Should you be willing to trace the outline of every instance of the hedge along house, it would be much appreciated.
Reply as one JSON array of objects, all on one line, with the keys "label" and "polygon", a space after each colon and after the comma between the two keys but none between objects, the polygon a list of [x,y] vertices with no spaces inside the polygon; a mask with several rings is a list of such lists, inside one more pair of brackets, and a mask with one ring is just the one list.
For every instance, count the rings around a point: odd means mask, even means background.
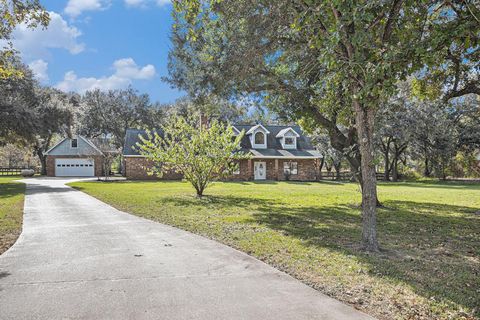
[{"label": "hedge along house", "polygon": [[[245,134],[240,144],[241,151],[251,155],[250,159],[240,161],[238,170],[226,180],[248,181],[253,180],[282,180],[313,181],[319,179],[319,165],[321,157],[318,151],[314,149],[309,140],[302,132],[299,126],[265,126],[259,125],[233,125],[235,134],[239,134],[243,130]],[[154,165],[138,152],[135,147],[140,141],[139,135],[146,137],[145,130],[129,129],[126,134],[123,152],[124,170],[124,176],[129,179],[153,179],[157,177],[148,175],[149,169]],[[179,179],[183,177],[177,173],[171,172],[163,175],[162,180]]]},{"label": "hedge along house", "polygon": [[103,158],[104,156],[101,150],[88,139],[82,136],[77,136],[70,138],[65,138],[46,152],[46,166],[47,176],[66,177],[98,177],[103,175]]}]

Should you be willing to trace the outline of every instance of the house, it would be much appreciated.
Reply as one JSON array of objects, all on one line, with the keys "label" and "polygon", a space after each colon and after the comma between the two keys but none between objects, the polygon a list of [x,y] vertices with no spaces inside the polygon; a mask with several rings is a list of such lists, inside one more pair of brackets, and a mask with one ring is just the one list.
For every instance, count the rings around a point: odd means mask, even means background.
[{"label": "house", "polygon": [[[139,135],[140,135],[146,138],[146,131],[137,129],[127,129],[125,139],[125,141],[122,153],[123,157],[123,174],[126,178],[138,180],[157,179],[159,178],[157,176],[148,174],[149,168],[153,167],[153,163],[140,154],[136,148],[137,143],[141,142]],[[168,172],[163,174],[161,180],[181,180],[184,176],[175,172]],[[160,135],[164,135],[161,130],[155,131]]]},{"label": "house", "polygon": [[[319,174],[319,163],[321,156],[318,151],[314,149],[309,139],[303,133],[299,126],[258,125],[234,125],[234,132],[239,135],[242,129],[245,133],[240,146],[242,151],[251,155],[251,159],[239,161],[239,168],[228,180],[248,181],[253,180],[285,180],[308,181],[318,180]],[[126,134],[123,152],[124,162],[124,175],[129,179],[151,179],[156,177],[147,175],[148,169],[153,165],[135,149],[136,144],[140,142],[139,135],[145,136],[145,130],[129,129]],[[183,178],[177,173],[171,172],[163,175],[162,179],[179,179]]]},{"label": "house", "polygon": [[101,150],[87,138],[79,135],[71,138],[65,138],[58,143],[46,152],[46,166],[47,176],[66,177],[71,176],[80,177],[88,177],[103,176],[103,154]]}]

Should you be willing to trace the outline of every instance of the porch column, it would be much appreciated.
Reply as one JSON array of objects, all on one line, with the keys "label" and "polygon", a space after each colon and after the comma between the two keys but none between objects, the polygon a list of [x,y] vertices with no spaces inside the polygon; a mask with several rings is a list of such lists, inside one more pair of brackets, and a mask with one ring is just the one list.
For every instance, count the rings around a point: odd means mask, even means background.
[{"label": "porch column", "polygon": [[279,178],[278,166],[279,162],[278,164],[278,159],[275,159],[275,180],[277,180],[278,182]]},{"label": "porch column", "polygon": [[248,159],[247,170],[247,176],[248,174],[247,180],[253,180],[252,177],[253,172],[252,167],[252,160],[250,159]]}]

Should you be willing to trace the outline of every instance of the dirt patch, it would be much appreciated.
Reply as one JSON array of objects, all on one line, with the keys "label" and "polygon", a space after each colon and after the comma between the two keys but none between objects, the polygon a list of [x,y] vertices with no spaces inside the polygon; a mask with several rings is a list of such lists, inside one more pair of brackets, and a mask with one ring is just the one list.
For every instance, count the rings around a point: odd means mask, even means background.
[{"label": "dirt patch", "polygon": [[17,230],[19,231],[15,231],[4,234],[0,234],[0,255],[4,253],[6,251],[15,243],[19,236],[21,232],[21,230]]}]

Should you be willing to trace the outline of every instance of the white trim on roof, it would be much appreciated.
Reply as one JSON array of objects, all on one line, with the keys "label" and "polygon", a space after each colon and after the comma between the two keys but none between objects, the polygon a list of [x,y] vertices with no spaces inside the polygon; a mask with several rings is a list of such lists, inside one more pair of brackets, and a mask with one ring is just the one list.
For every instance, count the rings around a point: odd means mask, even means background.
[{"label": "white trim on roof", "polygon": [[251,159],[320,159],[323,157],[321,156],[252,156]]},{"label": "white trim on roof", "polygon": [[[86,143],[97,151],[100,155],[104,155],[105,154],[88,139],[80,135],[78,135],[74,138],[78,139],[78,138],[82,139]],[[53,150],[61,144],[66,140],[69,139],[67,140],[75,139],[73,138],[65,137],[56,144],[51,148],[44,153],[44,155],[47,155]],[[78,141],[77,143],[77,149],[78,147]],[[88,155],[87,153],[86,155]]]},{"label": "white trim on roof", "polygon": [[237,128],[234,126],[232,126],[234,133],[235,136],[239,135],[241,131]]},{"label": "white trim on roof", "polygon": [[249,129],[246,133],[246,135],[252,134],[254,132],[258,129],[261,128],[266,134],[270,134],[270,132],[261,124],[257,124],[259,125],[256,125]]},{"label": "white trim on roof", "polygon": [[102,151],[97,147],[88,139],[80,135],[76,136],[79,137],[92,147],[96,150],[102,155],[104,155]]},{"label": "white trim on roof", "polygon": [[64,138],[61,140],[56,144],[44,153],[44,155],[48,155],[49,151],[50,152],[62,143],[67,139],[69,138]]},{"label": "white trim on roof", "polygon": [[292,154],[286,150],[276,150],[281,154],[279,155],[270,155],[272,156],[264,155],[260,154],[257,150],[253,149],[250,149],[249,151],[251,155],[252,153],[252,158],[263,159],[276,159],[274,158],[283,159],[318,159],[322,158],[322,155],[318,154],[316,150],[305,150],[305,151],[310,153],[310,155],[301,156]]},{"label": "white trim on roof", "polygon": [[301,136],[291,127],[290,127],[280,130],[276,136],[276,138],[279,138],[284,137],[287,132],[292,131],[294,133],[295,137],[299,138]]}]

